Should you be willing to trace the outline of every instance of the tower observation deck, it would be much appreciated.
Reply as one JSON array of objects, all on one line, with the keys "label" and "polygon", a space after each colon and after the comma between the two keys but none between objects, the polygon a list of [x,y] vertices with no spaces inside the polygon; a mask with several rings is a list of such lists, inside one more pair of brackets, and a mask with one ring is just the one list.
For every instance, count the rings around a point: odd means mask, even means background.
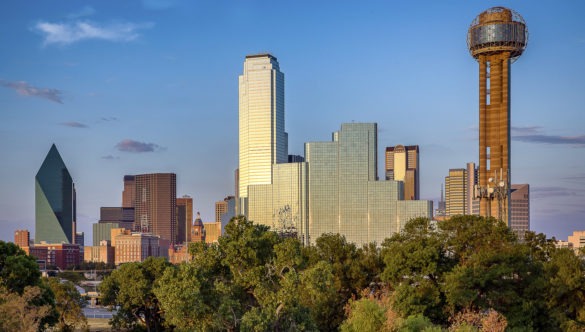
[{"label": "tower observation deck", "polygon": [[475,196],[480,199],[480,215],[485,216],[492,216],[509,223],[510,180],[510,66],[525,50],[528,40],[528,30],[522,17],[512,10],[502,7],[493,7],[479,14],[472,22],[467,35],[467,44],[470,54],[479,62],[479,183],[475,189]]}]

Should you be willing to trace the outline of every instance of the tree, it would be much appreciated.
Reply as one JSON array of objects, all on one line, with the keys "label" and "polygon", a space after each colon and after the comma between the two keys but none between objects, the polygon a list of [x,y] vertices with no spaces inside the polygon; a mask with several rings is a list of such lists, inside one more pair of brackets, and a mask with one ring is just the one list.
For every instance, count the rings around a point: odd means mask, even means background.
[{"label": "tree", "polygon": [[4,286],[7,290],[21,294],[24,290],[26,286],[34,286],[39,284],[41,275],[38,265],[33,257],[29,256],[19,247],[13,243],[0,241],[0,286]]},{"label": "tree", "polygon": [[454,266],[455,262],[446,250],[444,237],[436,231],[428,219],[424,218],[417,218],[408,222],[401,233],[397,234],[386,240],[383,244],[382,256],[385,264],[385,268],[382,274],[382,280],[388,283],[394,291],[394,300],[393,307],[404,317],[421,314],[438,323],[445,323],[448,318],[444,310],[445,304],[445,297],[441,288],[444,282],[444,274]]},{"label": "tree", "polygon": [[367,298],[363,298],[359,300],[350,300],[348,304],[349,306],[349,314],[347,319],[340,325],[340,331],[345,332],[373,332],[384,331],[386,320],[386,311],[384,307],[380,306],[377,302],[372,299]]},{"label": "tree", "polygon": [[162,276],[165,270],[170,264],[161,257],[150,257],[141,263],[127,263],[122,265],[108,277],[106,277],[100,286],[100,291],[102,294],[102,304],[116,306],[119,308],[115,318],[111,323],[121,325],[116,327],[134,328],[139,324],[143,325],[147,331],[158,331],[162,330],[163,324],[163,319],[159,305],[159,301],[153,291],[155,281]]},{"label": "tree", "polygon": [[49,286],[55,296],[55,304],[58,315],[58,321],[57,326],[62,332],[73,331],[78,327],[84,328],[87,324],[87,320],[84,315],[82,307],[84,306],[85,302],[71,281],[60,282],[60,278],[49,278],[48,281]]},{"label": "tree", "polygon": [[551,315],[558,323],[562,330],[567,331],[583,331],[585,328],[585,268],[583,260],[576,256],[571,249],[556,249],[551,255],[551,259],[545,265],[545,273],[548,280],[547,304],[550,309]]},{"label": "tree", "polygon": [[37,305],[36,302],[43,301],[43,290],[37,286],[26,286],[23,290],[21,294],[7,290],[5,287],[0,287],[0,331],[10,331],[35,332],[44,326],[44,321],[49,318],[53,309],[50,304]]},{"label": "tree", "polygon": [[550,322],[546,317],[546,310],[544,298],[546,280],[543,278],[542,263],[538,258],[545,255],[531,255],[531,246],[520,243],[514,233],[502,222],[495,219],[476,216],[457,216],[439,224],[440,229],[446,236],[447,251],[458,261],[457,265],[445,275],[444,291],[451,312],[455,313],[462,310],[481,311],[493,309],[503,314],[511,328],[522,327],[543,330],[551,330]]},{"label": "tree", "polygon": [[205,267],[200,267],[191,262],[180,264],[178,268],[172,267],[168,267],[162,277],[158,280],[154,289],[155,296],[159,299],[161,309],[164,311],[165,323],[176,328],[177,331],[211,330],[220,328],[214,317],[215,312],[214,301],[213,283],[209,283],[205,271]]}]

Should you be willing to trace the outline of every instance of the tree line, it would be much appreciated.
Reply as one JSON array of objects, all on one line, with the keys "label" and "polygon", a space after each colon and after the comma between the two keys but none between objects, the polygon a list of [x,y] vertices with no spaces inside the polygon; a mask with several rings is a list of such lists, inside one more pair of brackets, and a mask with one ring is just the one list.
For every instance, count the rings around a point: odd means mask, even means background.
[{"label": "tree line", "polygon": [[[298,239],[281,237],[264,225],[257,225],[243,217],[232,218],[218,244],[191,243],[189,250],[192,261],[172,266],[162,258],[148,258],[145,262],[123,264],[104,279],[100,287],[103,303],[117,309],[111,323],[114,329],[145,331],[585,331],[585,273],[584,256],[567,249],[559,249],[542,234],[528,232],[522,241],[501,221],[477,216],[456,216],[436,224],[424,218],[410,220],[401,232],[384,241],[381,245],[371,244],[358,247],[337,234],[324,234],[310,246],[303,246]],[[44,283],[33,273],[28,281],[22,278],[14,279],[4,268],[8,255],[0,256],[2,287],[23,299],[25,287],[43,287]],[[0,324],[3,320],[3,305],[8,302],[3,295],[0,299]],[[20,271],[35,271],[34,264],[25,263]],[[44,302],[37,300],[22,300],[42,308]]]},{"label": "tree line", "polygon": [[257,225],[243,217],[234,218],[217,244],[194,243],[189,247],[192,261],[174,266],[159,258],[150,258],[144,262],[124,264],[105,279],[100,288],[104,303],[117,306],[118,311],[112,322],[115,327],[130,329],[190,331],[511,331],[583,331],[585,327],[585,268],[582,257],[567,249],[559,249],[542,234],[528,232],[522,242],[502,221],[476,216],[458,216],[436,224],[425,218],[414,219],[406,224],[403,231],[386,240],[379,247],[374,244],[357,247],[338,234],[326,234],[317,239],[314,245],[304,247],[296,238],[283,238],[264,225]]}]

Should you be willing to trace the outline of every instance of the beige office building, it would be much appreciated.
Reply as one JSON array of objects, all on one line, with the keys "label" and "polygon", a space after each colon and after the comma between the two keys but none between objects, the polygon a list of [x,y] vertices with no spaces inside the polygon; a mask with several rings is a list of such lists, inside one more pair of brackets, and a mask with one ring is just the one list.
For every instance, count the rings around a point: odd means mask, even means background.
[{"label": "beige office building", "polygon": [[467,170],[462,168],[457,169],[450,169],[449,174],[445,179],[445,213],[448,218],[455,215],[465,215],[467,211],[467,192],[468,188],[467,183]]},{"label": "beige office building", "polygon": [[[148,257],[152,256],[156,257],[160,256],[160,237],[158,236],[141,233],[130,233],[126,232],[115,237],[115,264],[117,265],[129,262],[142,262]],[[167,255],[166,251],[163,256]],[[168,250],[168,246],[164,250]]]},{"label": "beige office building", "polygon": [[269,54],[258,54],[245,57],[243,74],[239,76],[239,161],[237,214],[247,214],[248,185],[271,184],[272,178],[272,164],[287,163],[288,153],[288,138],[285,130],[284,107],[284,75],[280,70],[277,58]]},{"label": "beige office building", "polygon": [[387,147],[385,153],[385,176],[386,180],[400,181],[404,182],[404,200],[420,200],[419,161],[419,149],[418,145],[405,146],[401,145],[391,147]]}]

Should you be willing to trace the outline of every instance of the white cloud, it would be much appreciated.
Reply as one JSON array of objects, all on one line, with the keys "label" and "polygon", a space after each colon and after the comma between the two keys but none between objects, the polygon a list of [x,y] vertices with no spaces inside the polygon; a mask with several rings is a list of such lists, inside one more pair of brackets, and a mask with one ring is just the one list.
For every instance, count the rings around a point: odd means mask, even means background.
[{"label": "white cloud", "polygon": [[66,45],[85,40],[94,39],[118,42],[130,41],[134,40],[140,36],[138,30],[150,28],[154,25],[150,23],[139,24],[131,23],[100,24],[87,21],[78,21],[70,23],[60,23],[40,22],[36,24],[35,29],[44,35],[44,45],[57,44]]}]

